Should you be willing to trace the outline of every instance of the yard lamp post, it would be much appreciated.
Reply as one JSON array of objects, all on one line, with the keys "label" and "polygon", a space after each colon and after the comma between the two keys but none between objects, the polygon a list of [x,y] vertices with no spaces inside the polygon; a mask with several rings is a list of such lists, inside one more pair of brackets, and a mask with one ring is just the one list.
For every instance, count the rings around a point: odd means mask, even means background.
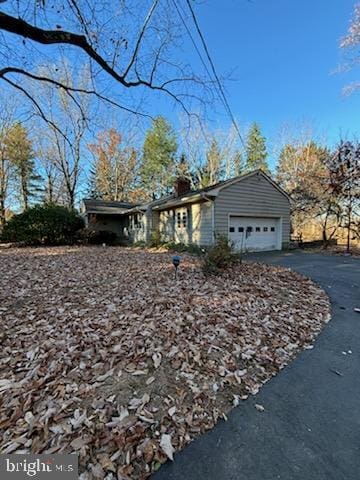
[{"label": "yard lamp post", "polygon": [[181,257],[177,255],[176,255],[172,257],[172,262],[175,268],[175,279],[177,279],[177,272],[181,259]]}]

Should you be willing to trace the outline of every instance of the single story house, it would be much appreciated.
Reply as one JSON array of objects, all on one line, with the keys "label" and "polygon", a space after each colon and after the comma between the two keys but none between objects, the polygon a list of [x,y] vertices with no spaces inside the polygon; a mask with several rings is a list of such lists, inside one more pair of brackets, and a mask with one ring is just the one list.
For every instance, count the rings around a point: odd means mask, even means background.
[{"label": "single story house", "polygon": [[149,243],[154,233],[164,241],[205,246],[213,244],[216,234],[225,234],[238,250],[256,251],[279,250],[288,247],[290,236],[290,200],[288,194],[260,169],[202,189],[191,190],[189,181],[183,177],[176,180],[173,194],[144,204],[134,205],[122,202],[113,202],[90,199],[83,200],[81,210],[87,226],[99,230],[113,230],[121,237],[132,243],[141,241]]}]

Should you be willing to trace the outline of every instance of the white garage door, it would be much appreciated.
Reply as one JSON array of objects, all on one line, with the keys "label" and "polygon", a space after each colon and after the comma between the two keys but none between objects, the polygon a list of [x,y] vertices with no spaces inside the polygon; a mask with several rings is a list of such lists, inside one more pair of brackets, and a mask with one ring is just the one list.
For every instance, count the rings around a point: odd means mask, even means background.
[{"label": "white garage door", "polygon": [[280,234],[280,218],[245,217],[230,216],[229,227],[229,239],[234,243],[234,247],[236,250],[249,251],[264,251],[281,249]]}]

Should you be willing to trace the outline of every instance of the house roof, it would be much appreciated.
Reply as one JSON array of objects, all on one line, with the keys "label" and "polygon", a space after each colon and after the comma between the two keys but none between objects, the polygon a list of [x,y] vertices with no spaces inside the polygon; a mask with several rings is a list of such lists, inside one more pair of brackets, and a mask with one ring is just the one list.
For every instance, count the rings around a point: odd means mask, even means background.
[{"label": "house roof", "polygon": [[264,172],[260,169],[220,182],[202,189],[192,190],[178,197],[174,195],[164,198],[158,200],[156,204],[152,204],[151,207],[158,209],[165,208],[179,204],[190,203],[204,197],[216,197],[221,190],[228,187],[233,184],[240,182],[253,176],[260,175],[267,179],[274,187],[290,201],[289,195],[275,182]]},{"label": "house roof", "polygon": [[84,208],[83,209],[84,213],[115,214],[120,214],[125,213],[129,209],[135,207],[135,204],[133,204],[126,202],[110,201],[94,199],[84,199],[83,204]]},{"label": "house roof", "polygon": [[[180,196],[176,196],[175,194],[165,196],[150,202],[138,205],[134,205],[123,202],[112,202],[88,199],[90,200],[84,200],[87,213],[132,213],[145,211],[150,208],[158,210],[169,208],[174,206],[181,205],[203,199],[208,199],[208,197],[216,197],[221,190],[228,187],[233,184],[240,182],[253,176],[260,175],[267,179],[273,186],[289,200],[291,199],[288,194],[262,170],[259,169],[224,181],[222,181],[208,187],[189,191]],[[92,203],[91,210],[86,207]],[[94,207],[98,209],[97,211],[93,211]],[[94,206],[94,201],[97,204]]]}]

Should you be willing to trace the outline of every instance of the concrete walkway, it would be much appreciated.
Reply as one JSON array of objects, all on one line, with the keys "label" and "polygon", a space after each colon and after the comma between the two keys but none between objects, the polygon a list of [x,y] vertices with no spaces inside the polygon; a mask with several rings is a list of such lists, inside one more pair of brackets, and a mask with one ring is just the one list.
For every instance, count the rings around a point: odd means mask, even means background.
[{"label": "concrete walkway", "polygon": [[[302,352],[289,366],[262,388],[259,394],[242,403],[230,413],[228,421],[219,423],[212,431],[199,438],[174,457],[176,461],[165,464],[152,478],[156,480],[321,480],[360,480],[360,314],[353,311],[355,307],[360,307],[360,259],[302,252],[279,253],[249,254],[250,259],[287,266],[310,277],[326,290],[332,301],[332,319],[318,338],[313,349]],[[261,403],[266,408],[263,413],[256,411],[254,403]],[[351,350],[352,354],[342,354]]]}]

